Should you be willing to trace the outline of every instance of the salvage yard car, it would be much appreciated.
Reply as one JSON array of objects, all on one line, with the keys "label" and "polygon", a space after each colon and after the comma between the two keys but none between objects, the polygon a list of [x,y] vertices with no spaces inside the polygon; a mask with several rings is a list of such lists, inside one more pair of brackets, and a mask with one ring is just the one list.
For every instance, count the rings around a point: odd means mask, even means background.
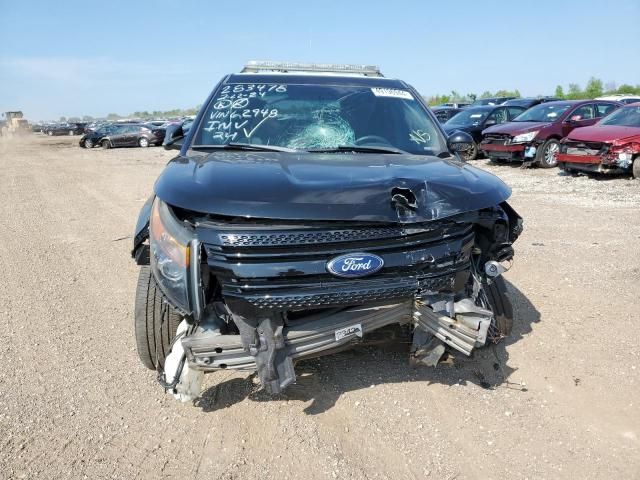
[{"label": "salvage yard car", "polygon": [[634,178],[640,178],[640,103],[634,103],[623,107],[615,111],[593,126],[575,129],[561,142],[560,151],[557,156],[559,167],[567,171],[582,171],[604,173],[632,173]]},{"label": "salvage yard car", "polygon": [[442,126],[447,134],[451,134],[456,131],[463,131],[470,134],[474,141],[470,149],[465,152],[459,152],[464,160],[472,160],[476,158],[478,154],[478,145],[482,139],[482,134],[483,130],[490,126],[502,124],[513,119],[525,111],[525,108],[520,106],[494,106],[490,106],[468,107],[456,114]]},{"label": "salvage yard car", "polygon": [[517,161],[524,162],[524,166],[535,165],[545,168],[551,168],[557,166],[557,160],[556,156],[560,147],[560,140],[576,128],[593,125],[602,117],[610,113],[622,104],[609,101],[581,100],[579,101],[564,101],[546,102],[529,109],[508,123],[490,127],[483,131],[483,138],[479,148],[493,161]]},{"label": "salvage yard car", "polygon": [[41,129],[40,131],[50,136],[59,135],[78,135],[83,133],[85,124],[69,123],[63,123],[57,124],[49,125]]},{"label": "salvage yard car", "polygon": [[102,126],[94,131],[90,131],[80,138],[79,145],[84,148],[92,148],[96,146],[100,146],[105,149],[117,147],[147,147],[151,145],[161,145],[165,131],[159,129],[154,133],[149,126],[135,124],[123,123],[121,124],[110,124]]},{"label": "salvage yard car", "polygon": [[159,382],[183,402],[199,396],[203,373],[221,369],[255,370],[265,390],[274,395],[296,381],[295,361],[327,354],[361,343],[410,337],[412,362],[434,366],[447,354],[471,355],[473,351],[509,335],[514,317],[501,274],[515,253],[512,246],[522,230],[522,220],[507,202],[511,191],[498,177],[462,162],[456,152],[468,149],[473,139],[463,131],[447,137],[417,91],[403,81],[384,78],[377,67],[370,66],[249,62],[242,72],[225,76],[206,100],[186,137],[177,124],[164,147],[180,150],[155,182],[154,192],[140,212],[134,236],[132,254],[140,268],[134,319],[137,350],[143,365],[159,372]]}]

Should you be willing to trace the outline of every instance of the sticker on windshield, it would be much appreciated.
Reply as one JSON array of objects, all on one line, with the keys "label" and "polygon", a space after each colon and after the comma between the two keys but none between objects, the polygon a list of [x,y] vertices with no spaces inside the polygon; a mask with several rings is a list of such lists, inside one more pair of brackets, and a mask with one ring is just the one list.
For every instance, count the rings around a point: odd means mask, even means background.
[{"label": "sticker on windshield", "polygon": [[403,90],[398,89],[380,88],[370,88],[373,94],[378,97],[390,97],[409,100],[413,100],[413,97],[410,92]]},{"label": "sticker on windshield", "polygon": [[551,112],[547,114],[547,118],[548,117],[552,118],[557,116],[558,115],[557,112]]},{"label": "sticker on windshield", "polygon": [[470,118],[480,118],[484,115],[480,114],[472,114],[471,113]]}]

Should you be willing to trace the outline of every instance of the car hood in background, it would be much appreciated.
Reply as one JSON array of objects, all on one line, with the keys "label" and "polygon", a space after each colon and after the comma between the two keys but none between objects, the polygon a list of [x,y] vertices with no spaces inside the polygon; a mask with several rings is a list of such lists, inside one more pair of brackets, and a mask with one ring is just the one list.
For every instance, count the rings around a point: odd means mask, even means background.
[{"label": "car hood in background", "polygon": [[[198,212],[235,217],[298,220],[408,222],[428,221],[493,206],[507,199],[512,191],[501,180],[489,173],[456,160],[417,155],[344,153],[329,154],[220,151],[208,154],[194,154],[189,157],[176,157],[169,163],[156,182],[155,191],[160,198],[171,205]],[[400,219],[392,200],[393,188],[409,189],[416,198],[415,212]]]},{"label": "car hood in background", "polygon": [[575,129],[568,135],[567,139],[574,140],[592,142],[601,142],[610,143],[616,140],[623,142],[634,137],[640,138],[640,127],[631,127],[611,125],[593,125],[595,126],[584,127]]},{"label": "car hood in background", "polygon": [[548,122],[508,122],[502,124],[489,127],[482,132],[484,134],[507,134],[513,136],[539,130],[552,124]]}]

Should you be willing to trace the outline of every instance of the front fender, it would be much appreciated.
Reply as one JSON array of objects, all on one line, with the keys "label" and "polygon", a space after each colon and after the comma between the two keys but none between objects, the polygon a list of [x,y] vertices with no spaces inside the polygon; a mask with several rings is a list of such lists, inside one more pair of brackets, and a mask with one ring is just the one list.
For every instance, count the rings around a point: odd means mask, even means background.
[{"label": "front fender", "polygon": [[155,198],[155,195],[151,195],[142,207],[139,214],[134,232],[133,243],[133,248],[131,254],[136,261],[137,264],[148,264],[148,249],[143,244],[149,235],[149,223],[152,204]]}]

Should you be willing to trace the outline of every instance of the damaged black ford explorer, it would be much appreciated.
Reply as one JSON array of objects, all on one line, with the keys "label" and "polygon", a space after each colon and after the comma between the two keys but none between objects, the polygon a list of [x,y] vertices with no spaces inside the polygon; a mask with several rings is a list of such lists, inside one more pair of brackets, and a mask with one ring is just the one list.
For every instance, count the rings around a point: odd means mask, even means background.
[{"label": "damaged black ford explorer", "polygon": [[522,219],[507,202],[511,191],[499,178],[461,161],[457,152],[470,148],[473,140],[462,131],[447,137],[417,91],[403,81],[385,78],[375,66],[249,62],[241,72],[224,77],[203,105],[191,129],[185,135],[177,125],[165,137],[165,148],[180,150],[157,179],[152,196],[139,213],[132,254],[141,267],[135,303],[135,335],[139,356],[145,366],[158,372],[159,383],[183,402],[198,397],[204,373],[223,368],[256,371],[264,390],[275,395],[296,381],[295,363],[303,359],[328,354],[363,343],[409,336],[411,363],[435,366],[445,355],[471,355],[474,350],[499,340],[510,333],[513,317],[502,274],[514,256],[513,244],[522,230]]}]

